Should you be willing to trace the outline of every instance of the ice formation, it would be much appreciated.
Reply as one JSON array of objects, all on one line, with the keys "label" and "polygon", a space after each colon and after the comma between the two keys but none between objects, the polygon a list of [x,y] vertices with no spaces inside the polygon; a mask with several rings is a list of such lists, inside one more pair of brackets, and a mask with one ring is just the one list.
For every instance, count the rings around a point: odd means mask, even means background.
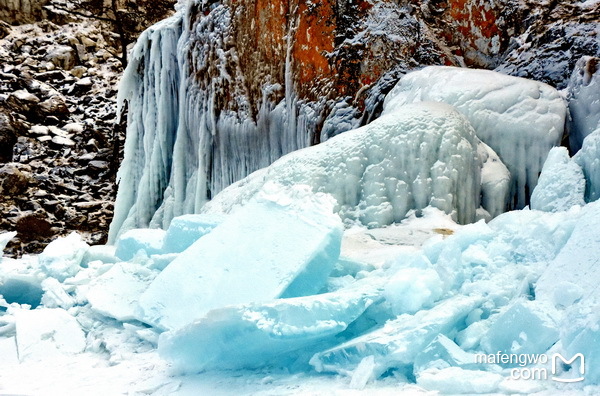
[{"label": "ice formation", "polygon": [[50,276],[52,276],[61,281],[77,274],[81,267],[80,265],[83,258],[89,247],[82,239],[78,233],[73,232],[66,237],[62,237],[58,238],[49,244],[39,256],[39,263],[41,268]]},{"label": "ice formation", "polygon": [[580,166],[570,159],[566,147],[556,147],[551,150],[544,165],[537,185],[532,194],[530,206],[533,210],[555,211],[567,210],[576,205],[583,206],[585,203],[584,199],[586,180],[583,172]]},{"label": "ice formation", "polygon": [[582,169],[586,179],[586,192],[585,197],[587,202],[591,202],[600,199],[600,128],[593,132],[584,139],[582,149],[572,158]]},{"label": "ice formation", "polygon": [[126,261],[131,260],[141,249],[148,255],[162,253],[163,246],[166,232],[161,229],[133,229],[121,234],[115,244],[116,248],[115,255],[120,259]]},{"label": "ice formation", "polygon": [[405,75],[388,95],[384,105],[384,114],[395,111],[399,106],[409,103],[423,101],[431,101],[444,102],[452,105],[469,119],[479,138],[497,153],[512,175],[511,196],[511,207],[522,208],[529,202],[529,195],[537,185],[537,179],[549,151],[552,147],[560,144],[563,135],[566,112],[566,106],[558,91],[548,85],[539,82],[513,77],[490,71],[436,66],[432,66]]},{"label": "ice formation", "polygon": [[[482,162],[493,164],[494,154],[490,155],[487,148],[478,146],[479,142],[467,120],[448,105],[437,103],[421,103],[402,107],[363,127],[334,137],[319,145],[288,154],[267,168],[259,171],[225,189],[206,205],[203,212],[229,212],[231,208],[244,203],[258,192],[267,181],[273,181],[287,185],[296,183],[310,185],[314,191],[330,193],[337,201],[337,213],[348,222],[357,221],[371,227],[378,227],[401,221],[411,209],[421,210],[430,205],[449,213],[455,211],[459,223],[473,222],[480,205]],[[506,195],[506,176],[499,162],[500,171],[486,173],[485,200],[495,215],[504,206],[503,200]],[[486,157],[479,157],[481,151]]]},{"label": "ice formation", "polygon": [[321,290],[339,255],[342,231],[341,221],[332,211],[333,203],[330,197],[323,195],[313,197],[307,187],[295,186],[290,193],[291,197],[281,193],[278,186],[271,184],[257,200],[248,204],[193,244],[176,258],[152,283],[138,300],[143,312],[138,319],[165,329],[176,329],[201,318],[211,310],[229,305],[241,304],[283,297],[293,297],[316,293]]},{"label": "ice formation", "polygon": [[585,137],[600,127],[600,77],[599,58],[584,56],[577,63],[567,87],[568,91],[570,117],[567,126],[571,151],[575,153],[581,149]]}]

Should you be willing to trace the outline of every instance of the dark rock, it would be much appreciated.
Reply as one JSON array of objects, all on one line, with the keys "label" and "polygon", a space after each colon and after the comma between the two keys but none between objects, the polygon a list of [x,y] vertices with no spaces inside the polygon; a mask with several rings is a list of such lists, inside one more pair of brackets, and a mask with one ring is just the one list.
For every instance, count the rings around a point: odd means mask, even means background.
[{"label": "dark rock", "polygon": [[10,162],[12,160],[13,152],[13,148],[17,141],[17,137],[18,127],[13,117],[6,113],[0,111],[0,163]]},{"label": "dark rock", "polygon": [[61,117],[68,116],[70,112],[66,104],[64,97],[58,95],[54,95],[48,99],[38,104],[38,111],[41,116],[48,116]]},{"label": "dark rock", "polygon": [[31,213],[22,216],[17,220],[15,228],[20,239],[25,241],[29,241],[41,238],[49,237],[53,235],[52,225],[48,218],[48,216],[43,213]]},{"label": "dark rock", "polygon": [[13,164],[7,164],[0,168],[0,194],[4,196],[15,196],[24,192],[27,188],[29,182],[29,178],[23,173]]}]

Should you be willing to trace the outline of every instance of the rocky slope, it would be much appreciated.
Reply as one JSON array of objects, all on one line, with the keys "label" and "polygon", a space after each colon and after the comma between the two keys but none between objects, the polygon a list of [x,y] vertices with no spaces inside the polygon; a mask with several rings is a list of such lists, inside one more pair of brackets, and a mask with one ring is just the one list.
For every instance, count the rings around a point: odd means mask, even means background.
[{"label": "rocky slope", "polygon": [[40,251],[50,239],[74,230],[80,231],[89,243],[104,243],[107,228],[112,216],[114,193],[114,179],[120,142],[123,136],[115,125],[116,86],[121,70],[120,62],[112,55],[116,50],[106,43],[96,23],[82,22],[57,25],[49,21],[15,27],[2,23],[0,45],[0,137],[2,144],[0,171],[0,229],[19,231],[18,238],[8,247],[12,254]]}]

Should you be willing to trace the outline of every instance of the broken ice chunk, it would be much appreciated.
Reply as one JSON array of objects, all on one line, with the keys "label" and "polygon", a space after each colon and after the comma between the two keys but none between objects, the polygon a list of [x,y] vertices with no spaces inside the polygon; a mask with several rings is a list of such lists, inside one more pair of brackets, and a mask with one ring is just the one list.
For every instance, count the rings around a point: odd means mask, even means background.
[{"label": "broken ice chunk", "polygon": [[85,254],[89,248],[78,233],[73,232],[66,237],[60,237],[50,243],[39,256],[39,263],[41,267],[48,275],[53,277],[62,282],[67,278],[74,276],[81,269],[80,265]]},{"label": "broken ice chunk", "polygon": [[41,282],[41,286],[44,291],[41,301],[44,307],[49,308],[59,308],[68,309],[74,306],[75,302],[74,298],[67,293],[64,288],[56,279],[52,278],[48,278]]},{"label": "broken ice chunk", "polygon": [[583,172],[579,165],[570,159],[567,148],[563,147],[555,147],[550,152],[545,162],[537,185],[531,196],[531,209],[552,212],[565,211],[576,205],[582,206],[585,205],[584,197],[585,189],[585,180]]},{"label": "broken ice chunk", "polygon": [[443,292],[443,283],[438,273],[433,268],[405,268],[399,270],[392,278],[386,286],[385,291],[385,296],[391,305],[392,309],[395,314],[408,313],[414,313],[425,307],[431,307],[441,296]]},{"label": "broken ice chunk", "polygon": [[140,296],[147,288],[150,283],[155,277],[156,273],[141,265],[132,263],[117,263],[109,270],[101,276],[93,281],[87,293],[87,298],[91,305],[92,309],[102,314],[116,319],[122,321],[132,320],[136,317],[135,313],[138,308],[138,300]]},{"label": "broken ice chunk", "polygon": [[126,232],[120,236],[116,243],[116,250],[115,254],[120,260],[128,261],[132,259],[140,250],[144,250],[147,255],[157,254],[161,253],[166,231],[159,229],[134,229]]},{"label": "broken ice chunk", "polygon": [[549,304],[538,301],[517,301],[504,312],[498,315],[488,331],[481,340],[481,346],[489,354],[500,352],[508,354],[538,354],[546,352],[559,338],[558,326],[554,314],[554,308]]},{"label": "broken ice chunk", "polygon": [[27,359],[42,359],[59,354],[73,354],[82,352],[86,345],[85,336],[80,326],[75,318],[62,309],[46,309],[26,310],[19,310],[15,312],[16,326],[16,337],[19,359],[21,362]]},{"label": "broken ice chunk", "polygon": [[178,253],[182,252],[190,246],[197,240],[211,231],[218,225],[224,221],[225,216],[217,214],[190,214],[177,217],[172,220],[166,233],[164,241],[163,250],[166,253]]},{"label": "broken ice chunk", "polygon": [[466,352],[462,349],[453,341],[441,333],[421,352],[416,357],[414,363],[414,373],[418,376],[420,372],[429,369],[442,369],[450,367],[460,367],[468,369],[479,369],[476,360],[476,355],[471,353]]},{"label": "broken ice chunk", "polygon": [[3,276],[0,273],[0,296],[8,303],[26,304],[35,309],[40,304],[43,293],[43,291],[38,279],[34,275],[22,274],[8,274]]},{"label": "broken ice chunk", "polygon": [[292,352],[303,350],[343,331],[374,302],[380,299],[383,281],[367,279],[346,289],[335,292],[311,296],[276,300],[268,303],[256,303],[213,310],[205,317],[179,330],[162,334],[159,341],[159,352],[165,358],[173,362],[174,366],[185,372],[192,372],[215,368],[228,369],[253,368],[277,361],[278,366],[285,366],[292,363],[298,356]]},{"label": "broken ice chunk", "polygon": [[429,310],[418,311],[415,315],[404,314],[399,316],[395,319],[387,322],[383,328],[378,329],[323,352],[315,354],[309,362],[319,372],[333,372],[344,374],[356,369],[364,357],[374,355],[376,364],[375,377],[379,376],[390,368],[397,368],[411,371],[415,358],[437,335],[447,333],[456,329],[465,319],[469,313],[480,305],[483,300],[480,296],[469,296],[457,295],[441,302]]},{"label": "broken ice chunk", "polygon": [[[212,309],[233,305],[284,297],[291,297],[314,294],[326,284],[327,278],[339,256],[342,232],[341,218],[333,214],[333,202],[329,196],[313,194],[308,187],[296,186],[304,190],[304,197],[264,199],[250,203],[231,216],[211,232],[198,240],[169,265],[156,279],[140,299],[143,315],[140,320],[167,329],[176,329],[201,318]],[[298,204],[298,199],[307,203]]]}]

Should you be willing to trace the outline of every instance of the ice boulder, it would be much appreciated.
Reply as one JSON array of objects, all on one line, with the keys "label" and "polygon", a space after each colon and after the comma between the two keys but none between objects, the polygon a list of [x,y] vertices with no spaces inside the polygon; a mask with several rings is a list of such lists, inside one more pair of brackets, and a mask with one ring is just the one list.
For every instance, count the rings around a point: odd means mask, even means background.
[{"label": "ice boulder", "polygon": [[225,216],[216,214],[189,214],[174,218],[171,222],[167,230],[164,240],[163,251],[167,253],[179,253],[183,251],[193,244],[197,240],[211,231],[218,225],[224,221]]},{"label": "ice boulder", "polygon": [[162,248],[165,236],[165,231],[160,229],[132,229],[120,235],[116,243],[116,250],[115,255],[120,259],[126,261],[131,260],[141,249],[148,255],[157,254],[162,252]]},{"label": "ice boulder", "polygon": [[599,128],[584,139],[582,149],[572,158],[583,170],[586,181],[586,191],[585,198],[587,202],[592,202],[598,200],[600,197],[600,128]]},{"label": "ice boulder", "polygon": [[311,365],[319,372],[333,372],[341,374],[345,374],[356,369],[362,360],[368,356],[374,356],[375,362],[374,376],[378,377],[391,368],[405,371],[405,375],[412,376],[412,369],[416,356],[422,352],[424,348],[440,334],[447,334],[455,329],[459,324],[463,323],[468,314],[479,306],[484,299],[479,296],[469,296],[457,295],[443,301],[428,310],[419,311],[414,315],[404,314],[385,323],[383,327],[316,354],[310,360]]},{"label": "ice boulder", "polygon": [[449,103],[467,117],[474,128],[478,137],[497,153],[512,175],[511,192],[511,207],[521,208],[528,204],[529,199],[528,192],[535,188],[539,174],[550,149],[560,144],[563,135],[566,113],[566,105],[557,90],[546,84],[521,78],[503,75],[492,71],[438,66],[431,66],[405,75],[387,96],[384,105],[383,115],[395,112],[400,107],[412,102],[431,101]]},{"label": "ice boulder", "polygon": [[570,147],[572,152],[577,152],[582,147],[584,139],[595,130],[600,128],[600,58],[587,56],[583,56],[576,64],[571,77],[567,88],[568,92],[568,102],[570,117],[567,127]]},{"label": "ice boulder", "polygon": [[31,359],[38,360],[61,354],[74,354],[82,352],[86,345],[85,336],[83,331],[75,318],[62,309],[53,309],[46,308],[33,310],[19,310],[15,311],[16,331],[16,340],[20,362]]},{"label": "ice boulder", "polygon": [[77,274],[81,268],[80,264],[89,247],[82,239],[78,233],[73,232],[66,237],[59,237],[50,243],[39,256],[39,262],[40,266],[48,275],[53,277],[60,281],[62,281]]},{"label": "ice boulder", "polygon": [[43,294],[43,290],[39,280],[34,274],[20,274],[11,273],[7,274],[0,274],[0,297],[9,303],[26,304],[33,308],[39,307]]},{"label": "ice boulder", "polygon": [[250,199],[268,181],[275,181],[284,185],[307,184],[316,192],[330,193],[337,201],[337,211],[343,219],[349,222],[359,221],[370,227],[379,227],[403,220],[410,209],[422,209],[430,205],[440,209],[449,214],[455,211],[459,223],[473,222],[480,204],[482,162],[478,154],[479,141],[468,121],[450,106],[439,103],[421,103],[408,106],[386,115],[361,128],[338,135],[321,144],[291,153],[283,157],[267,168],[256,172],[225,189],[204,206],[203,212],[227,213],[234,207]]},{"label": "ice boulder", "polygon": [[582,206],[585,205],[584,195],[585,193],[585,178],[581,167],[570,159],[567,148],[563,147],[555,147],[549,153],[543,168],[537,185],[531,196],[531,209],[550,212],[565,211],[576,205]]},{"label": "ice boulder", "polygon": [[288,189],[270,183],[257,199],[238,210],[212,231],[197,241],[174,260],[154,281],[139,300],[144,313],[139,319],[165,329],[176,329],[203,317],[210,311],[217,308],[283,297],[293,297],[317,293],[326,283],[327,278],[339,256],[343,226],[339,217],[333,213],[334,200],[324,194],[313,194],[307,186],[296,186]]},{"label": "ice boulder", "polygon": [[494,354],[499,351],[505,354],[541,354],[547,351],[559,338],[559,325],[557,315],[553,306],[547,303],[538,301],[528,301],[522,300],[514,303],[503,312],[497,315],[493,323],[480,342],[483,350],[490,354]]},{"label": "ice boulder", "polygon": [[314,347],[342,332],[372,304],[380,299],[383,281],[377,279],[373,283],[368,278],[350,287],[334,292],[305,297],[282,299],[264,303],[255,303],[218,309],[209,312],[207,316],[179,330],[162,334],[159,341],[159,353],[181,371],[194,372],[210,369],[230,369],[253,368],[276,362],[279,367],[287,367],[297,359],[299,354],[306,355]]}]

